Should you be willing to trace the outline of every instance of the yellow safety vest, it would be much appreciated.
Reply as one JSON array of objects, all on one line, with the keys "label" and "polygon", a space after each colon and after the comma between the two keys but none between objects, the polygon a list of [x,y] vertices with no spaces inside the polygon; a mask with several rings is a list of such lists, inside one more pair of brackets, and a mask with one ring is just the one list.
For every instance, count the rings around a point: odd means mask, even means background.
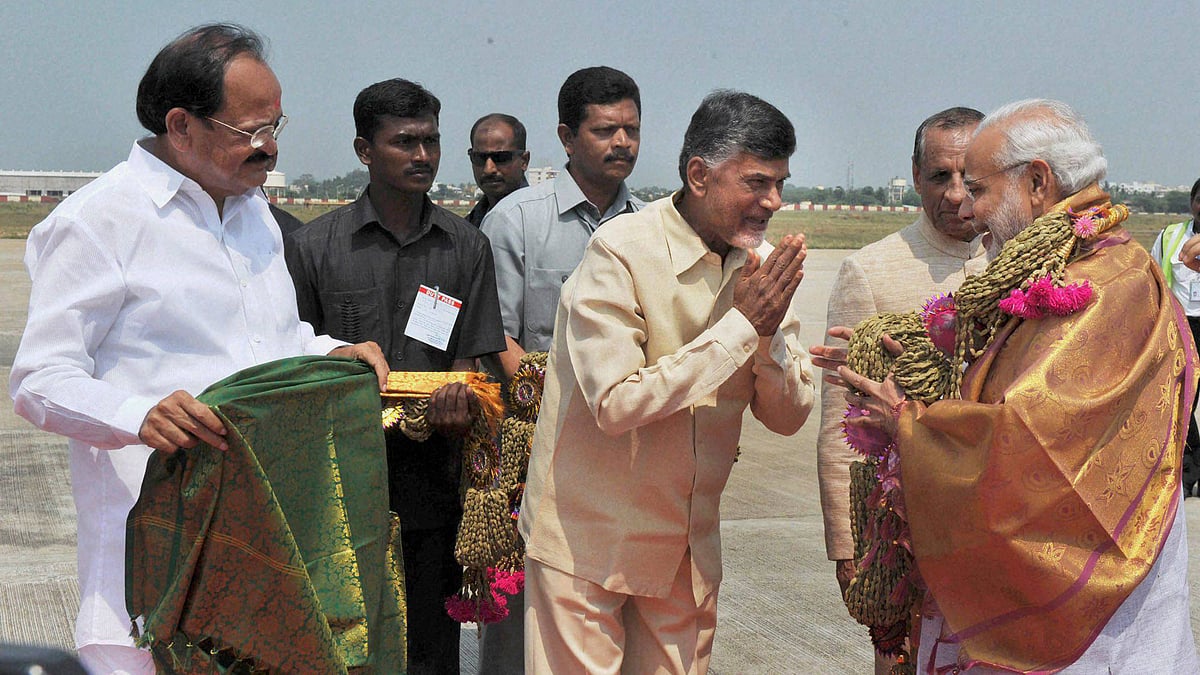
[{"label": "yellow safety vest", "polygon": [[1173,253],[1177,253],[1177,248],[1189,234],[1191,220],[1167,226],[1160,235],[1161,251],[1161,260],[1159,261],[1169,289],[1173,286]]}]

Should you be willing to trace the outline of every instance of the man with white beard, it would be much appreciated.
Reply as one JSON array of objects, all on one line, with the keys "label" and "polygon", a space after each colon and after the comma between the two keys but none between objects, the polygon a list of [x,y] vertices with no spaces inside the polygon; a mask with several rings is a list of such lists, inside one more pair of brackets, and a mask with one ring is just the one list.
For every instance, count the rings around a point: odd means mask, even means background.
[{"label": "man with white beard", "polygon": [[[1120,225],[1129,210],[1111,204],[1098,186],[1107,164],[1081,118],[1067,105],[1042,99],[1007,104],[983,120],[966,152],[965,167],[967,194],[959,214],[982,230],[993,262],[939,307],[947,324],[922,318],[928,336],[909,337],[903,346],[885,337],[871,345],[861,324],[849,351],[814,347],[815,364],[834,369],[850,388],[848,429],[868,447],[877,439],[881,466],[899,467],[889,499],[905,522],[894,538],[910,548],[918,573],[908,578],[921,588],[913,604],[921,619],[917,672],[1127,672],[1196,672],[1199,668],[1189,620],[1186,536],[1179,471],[1188,409],[1196,384],[1196,356],[1183,317],[1157,265]],[[872,359],[856,357],[856,348],[896,356],[905,349],[945,355],[919,365],[943,373],[949,385],[930,397],[907,392],[897,382],[914,382],[910,358],[873,380],[859,374]]]}]

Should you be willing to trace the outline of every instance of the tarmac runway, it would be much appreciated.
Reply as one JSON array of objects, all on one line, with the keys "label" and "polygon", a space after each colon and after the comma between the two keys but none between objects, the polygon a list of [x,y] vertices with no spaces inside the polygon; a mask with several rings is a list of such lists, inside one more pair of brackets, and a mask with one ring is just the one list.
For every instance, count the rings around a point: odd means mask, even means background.
[{"label": "tarmac runway", "polygon": [[[819,415],[816,411],[794,437],[785,438],[769,432],[747,415],[742,438],[742,453],[724,493],[722,526],[725,576],[720,592],[712,671],[721,675],[769,673],[823,674],[872,672],[872,656],[865,629],[850,619],[841,603],[831,564],[825,557],[816,475],[815,442]],[[37,430],[13,414],[7,396],[0,404],[0,642],[39,644],[70,648],[79,592],[75,578],[74,511],[70,490],[65,440]],[[30,282],[21,263],[24,241],[0,240],[0,364],[11,364],[25,320]],[[810,252],[801,288],[805,345],[820,343],[823,335],[827,297],[838,266],[848,251],[817,250]],[[1200,499],[1188,499],[1184,506],[1191,528],[1189,539],[1193,632],[1200,635],[1200,610],[1195,599],[1200,588]],[[462,639],[463,673],[475,673],[477,653],[474,627],[466,626]],[[8,367],[0,368],[7,393]]]}]

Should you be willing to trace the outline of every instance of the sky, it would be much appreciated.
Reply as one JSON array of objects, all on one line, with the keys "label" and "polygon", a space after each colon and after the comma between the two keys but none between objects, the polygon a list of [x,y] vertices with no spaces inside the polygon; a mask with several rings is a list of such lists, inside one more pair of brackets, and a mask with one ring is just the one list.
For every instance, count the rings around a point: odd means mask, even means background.
[{"label": "sky", "polygon": [[1189,186],[1200,174],[1199,55],[1193,38],[1200,23],[1200,2],[1065,1],[843,2],[688,1],[426,2],[192,2],[134,0],[118,3],[49,0],[37,3],[0,0],[0,169],[102,171],[125,159],[134,140],[144,134],[133,111],[137,83],[156,51],[192,25],[215,21],[240,22],[268,38],[270,63],[281,83],[288,126],[283,133],[278,168],[292,178],[306,172],[325,179],[359,168],[353,149],[352,103],[359,90],[376,81],[398,76],[420,82],[442,100],[440,183],[473,181],[466,155],[470,125],[483,114],[499,111],[518,116],[528,127],[532,166],[561,166],[566,159],[555,132],[557,91],[565,77],[582,66],[607,65],[626,71],[640,86],[642,101],[642,146],[631,186],[678,186],[677,159],[687,121],[705,94],[720,87],[746,90],[778,106],[797,127],[797,150],[790,162],[792,185],[881,186],[894,176],[909,177],[913,134],[924,117],[950,106],[967,105],[987,112],[1009,101],[1033,97],[1060,98],[1084,115],[1109,161],[1109,179]]}]

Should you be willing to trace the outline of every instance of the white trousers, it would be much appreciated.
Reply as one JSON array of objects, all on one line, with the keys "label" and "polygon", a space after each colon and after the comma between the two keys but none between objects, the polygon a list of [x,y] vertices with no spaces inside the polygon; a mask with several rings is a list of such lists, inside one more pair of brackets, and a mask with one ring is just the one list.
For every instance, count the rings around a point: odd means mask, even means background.
[{"label": "white trousers", "polygon": [[[1076,662],[1060,671],[1058,675],[1091,675],[1096,673],[1173,674],[1195,674],[1200,672],[1190,621],[1187,541],[1184,505],[1181,501],[1163,549],[1147,575],[1119,607],[1094,641]],[[944,667],[949,673],[958,659],[958,645],[940,641],[944,626],[942,617],[922,618],[920,647],[917,664],[919,673],[933,673]],[[990,668],[978,667],[965,672],[981,675],[1002,672]]]},{"label": "white trousers", "polygon": [[156,675],[156,669],[149,651],[121,645],[90,644],[78,649],[79,660],[90,675]]}]

